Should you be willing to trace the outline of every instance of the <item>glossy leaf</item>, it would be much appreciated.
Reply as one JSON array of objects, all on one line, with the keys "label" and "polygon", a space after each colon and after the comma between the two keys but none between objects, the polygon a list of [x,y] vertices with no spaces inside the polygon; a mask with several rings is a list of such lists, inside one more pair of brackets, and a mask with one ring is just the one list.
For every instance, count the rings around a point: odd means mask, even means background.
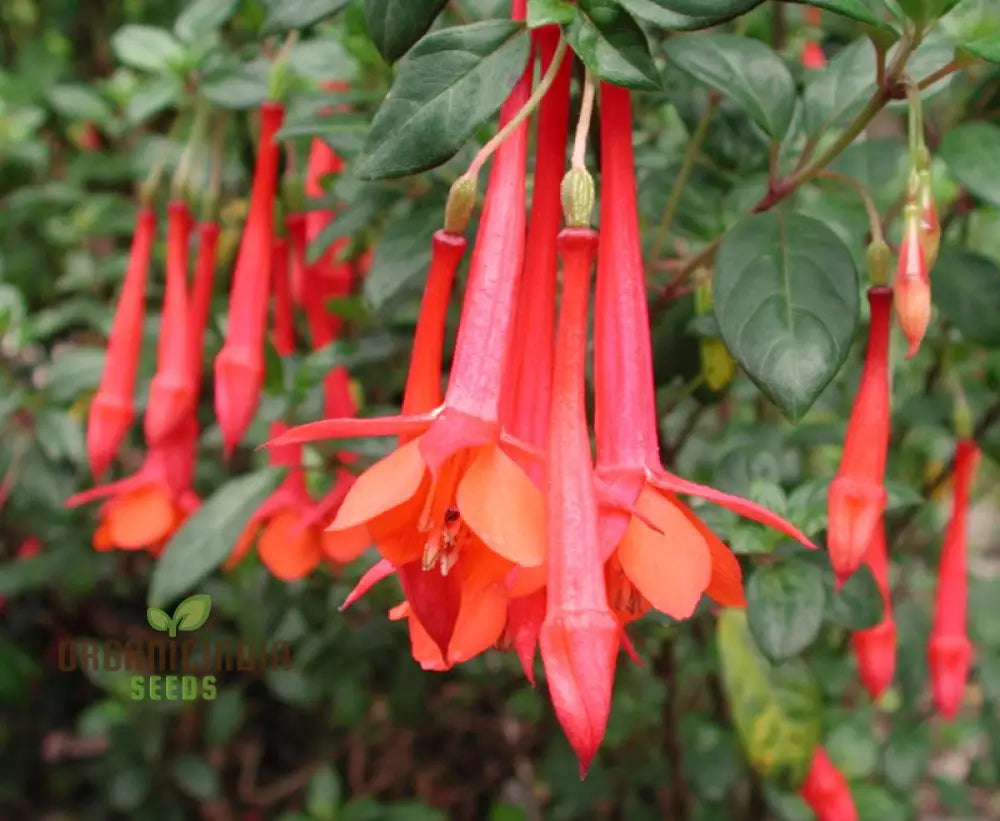
[{"label": "glossy leaf", "polygon": [[[872,11],[872,4],[863,0],[789,0],[794,2],[812,6],[845,16],[876,27],[888,30],[892,30],[887,21],[877,13]],[[876,4],[875,9],[880,10]]]},{"label": "glossy leaf", "polygon": [[503,20],[493,20],[430,33],[414,46],[400,62],[392,88],[375,117],[358,170],[359,177],[370,179],[402,176],[437,166],[453,156],[480,125],[497,111],[521,74],[529,53],[530,36],[519,24]]},{"label": "glossy leaf", "polygon": [[128,24],[119,29],[111,38],[111,46],[118,59],[130,66],[152,72],[163,72],[177,65],[183,60],[184,52],[180,44],[171,33],[163,29],[151,26]]},{"label": "glossy leaf", "polygon": [[853,631],[868,629],[879,623],[883,615],[883,601],[876,581],[868,565],[863,565],[845,581],[840,590],[833,593],[831,575],[831,597],[829,601],[829,616],[831,620]]},{"label": "glossy leaf", "polygon": [[803,97],[803,127],[808,136],[815,137],[855,115],[864,105],[875,89],[875,72],[876,58],[875,49],[870,39],[862,38],[850,44],[835,56],[824,71],[818,73],[806,88]]},{"label": "glossy leaf", "polygon": [[700,2],[693,0],[620,0],[620,4],[636,16],[662,28],[677,30],[692,30],[710,27],[734,18],[760,5],[764,0],[707,0]]},{"label": "glossy leaf", "polygon": [[932,292],[934,302],[967,340],[991,347],[1000,347],[1000,268],[994,260],[975,253],[944,247],[935,266]]},{"label": "glossy leaf", "polygon": [[850,251],[831,229],[818,220],[795,213],[771,212],[744,218],[727,234],[718,252],[713,290],[716,316],[726,346],[761,390],[793,420],[801,417],[841,366],[849,351],[858,317],[858,288],[856,268]]},{"label": "glossy leaf", "polygon": [[527,17],[527,24],[529,28],[533,28],[548,25],[564,25],[570,23],[577,17],[578,7],[569,0],[528,0]]},{"label": "glossy leaf", "polygon": [[962,0],[951,12],[940,20],[940,28],[946,32],[958,46],[971,55],[996,63],[1000,63],[1000,17],[992,0]]},{"label": "glossy leaf", "polygon": [[253,513],[276,487],[281,476],[281,471],[265,470],[234,479],[220,487],[184,524],[171,539],[154,568],[150,584],[149,599],[150,606],[161,606],[195,585],[229,556],[239,536]]},{"label": "glossy leaf", "polygon": [[382,56],[389,62],[394,62],[404,55],[427,31],[446,4],[448,0],[364,0],[364,16],[372,39]]},{"label": "glossy leaf", "polygon": [[230,19],[240,0],[191,0],[177,18],[174,25],[174,32],[182,40],[186,42],[193,42],[213,31]]},{"label": "glossy leaf", "polygon": [[938,153],[945,161],[951,176],[977,196],[996,206],[1000,206],[1000,152],[996,149],[1000,142],[1000,126],[993,123],[979,121],[964,123],[946,132]]},{"label": "glossy leaf", "polygon": [[821,628],[825,606],[825,594],[822,573],[816,565],[805,560],[792,558],[775,564],[760,567],[750,576],[746,587],[747,613],[750,630],[760,649],[773,661],[781,661],[797,655],[813,642]]},{"label": "glossy leaf", "polygon": [[794,111],[796,99],[795,83],[784,61],[771,49],[759,41],[733,35],[713,33],[671,38],[664,46],[667,57],[686,73],[740,104],[747,112],[753,121],[775,140],[781,140],[788,130]]},{"label": "glossy leaf", "polygon": [[633,17],[613,0],[579,0],[579,14],[566,30],[566,37],[571,47],[594,75],[609,83],[639,90],[654,90],[661,87],[660,75],[653,60],[645,34]]},{"label": "glossy leaf", "polygon": [[745,611],[729,608],[720,613],[717,625],[717,642],[723,683],[733,719],[749,762],[759,773],[789,788],[796,788],[806,775],[822,730],[822,697],[820,689],[809,667],[799,658],[774,665],[760,652],[750,632]]},{"label": "glossy leaf", "polygon": [[261,36],[269,35],[295,29],[305,28],[330,16],[349,4],[352,0],[270,0],[267,15],[260,31]]}]

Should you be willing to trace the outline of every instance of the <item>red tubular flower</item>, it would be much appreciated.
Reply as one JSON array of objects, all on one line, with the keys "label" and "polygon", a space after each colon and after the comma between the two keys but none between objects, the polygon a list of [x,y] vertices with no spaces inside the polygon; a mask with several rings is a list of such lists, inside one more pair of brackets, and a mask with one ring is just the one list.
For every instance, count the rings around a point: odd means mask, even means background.
[{"label": "red tubular flower", "polygon": [[[509,351],[524,245],[524,191],[527,133],[522,125],[502,144],[495,156],[472,262],[450,379],[443,404],[432,411],[377,419],[330,419],[301,426],[276,440],[277,444],[366,435],[419,435],[364,472],[350,489],[329,530],[349,537],[364,527],[385,558],[395,566],[408,601],[412,631],[416,619],[447,665],[469,658],[493,644],[502,632],[506,616],[506,595],[502,582],[513,566],[539,566],[544,554],[543,505],[537,488],[499,445],[512,442],[500,425],[500,391]],[[527,71],[505,104],[506,118],[523,106],[531,83]]]},{"label": "red tubular flower", "polygon": [[852,636],[852,646],[858,665],[860,676],[872,699],[876,699],[892,683],[895,667],[897,633],[893,616],[888,581],[888,564],[884,523],[880,519],[865,557],[878,585],[883,601],[883,618],[878,624],[870,628],[854,632]]},{"label": "red tubular flower", "polygon": [[563,728],[578,757],[583,778],[604,735],[610,708],[620,626],[608,605],[597,523],[597,505],[585,409],[584,380],[590,276],[597,244],[597,234],[589,229],[569,228],[558,235],[563,262],[563,290],[557,335],[546,482],[548,531],[546,612],[540,635],[540,648],[552,701]]},{"label": "red tubular flower", "polygon": [[650,334],[638,225],[629,91],[604,83],[601,88],[602,180],[595,316],[595,424],[597,443],[596,472],[602,552],[609,558],[607,573],[611,606],[624,621],[639,616],[650,605],[678,619],[691,615],[703,591],[724,605],[740,606],[744,603],[739,563],[728,549],[675,494],[688,494],[702,497],[777,529],[806,545],[813,546],[800,531],[780,517],[753,502],[688,481],[665,470],[659,461]]},{"label": "red tubular flower", "polygon": [[167,438],[194,410],[195,387],[191,382],[189,315],[187,287],[188,248],[192,226],[192,219],[186,203],[175,201],[168,204],[168,223],[166,277],[166,288],[159,332],[157,371],[150,385],[150,394],[144,419],[145,434],[148,442],[152,445]]},{"label": "red tubular flower", "polygon": [[845,439],[842,460],[837,474],[828,490],[828,528],[827,539],[831,563],[836,574],[842,580],[851,575],[859,566],[875,536],[887,499],[883,484],[890,429],[890,397],[888,369],[891,288],[879,286],[868,289],[868,297],[871,313],[867,351],[859,389],[854,401]]},{"label": "red tubular flower", "polygon": [[203,341],[209,318],[220,234],[220,226],[215,221],[204,221],[198,227],[199,244],[195,267],[195,276],[192,290],[190,331],[191,377],[196,393],[200,393],[203,370]]},{"label": "red tubular flower", "polygon": [[289,283],[288,257],[289,251],[288,240],[283,237],[274,237],[271,262],[271,274],[273,293],[274,326],[272,339],[276,350],[282,356],[289,356],[295,353],[296,348],[293,309]]},{"label": "red tubular flower", "polygon": [[967,516],[971,489],[981,456],[978,445],[972,439],[964,439],[958,442],[956,451],[951,515],[945,534],[939,568],[934,620],[929,647],[929,662],[934,698],[939,713],[949,720],[955,716],[962,700],[973,653],[973,649],[967,635],[967,568],[966,564]]},{"label": "red tubular flower", "polygon": [[128,267],[118,301],[100,384],[89,411],[86,442],[89,461],[94,479],[100,479],[109,466],[135,418],[134,396],[138,362],[141,353],[146,281],[156,230],[156,215],[151,209],[145,208],[138,211]]},{"label": "red tubular flower", "polygon": [[849,786],[845,777],[832,763],[822,747],[817,747],[813,757],[810,769],[800,791],[801,796],[817,816],[818,821],[857,821],[858,815]]},{"label": "red tubular flower", "polygon": [[280,150],[274,138],[282,123],[284,111],[280,103],[268,102],[261,105],[261,132],[249,212],[234,271],[226,340],[215,362],[215,406],[227,453],[231,453],[250,425],[257,408],[264,375],[263,344],[267,316],[273,231],[272,218]]},{"label": "red tubular flower", "polygon": [[825,68],[827,63],[826,57],[821,45],[815,41],[809,41],[805,43],[801,57],[801,63],[806,69],[817,70]]},{"label": "red tubular flower", "polygon": [[929,324],[931,311],[931,292],[927,264],[922,237],[920,210],[918,206],[910,205],[906,210],[907,214],[895,281],[893,285],[895,296],[895,309],[901,327],[909,343],[907,358],[911,358],[918,350]]}]

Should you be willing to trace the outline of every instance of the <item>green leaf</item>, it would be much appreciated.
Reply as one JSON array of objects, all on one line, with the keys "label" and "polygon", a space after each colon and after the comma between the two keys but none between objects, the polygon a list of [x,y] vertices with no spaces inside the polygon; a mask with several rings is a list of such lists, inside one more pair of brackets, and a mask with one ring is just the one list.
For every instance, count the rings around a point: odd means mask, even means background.
[{"label": "green leaf", "polygon": [[770,48],[759,41],[733,35],[713,33],[671,38],[664,46],[667,57],[686,73],[740,104],[747,112],[753,121],[775,140],[781,140],[787,132],[793,116],[796,99],[795,83],[784,61]]},{"label": "green leaf", "polygon": [[710,27],[734,18],[760,5],[764,0],[619,0],[620,4],[636,16],[662,28],[677,30],[692,30]]},{"label": "green leaf", "polygon": [[239,0],[191,0],[178,17],[174,25],[174,32],[182,41],[193,42],[209,34],[229,20],[237,7]]},{"label": "green leaf", "polygon": [[822,572],[813,563],[800,559],[792,558],[772,565],[759,567],[751,575],[746,585],[747,615],[750,630],[760,649],[773,661],[780,661],[796,656],[814,641],[821,627],[825,608],[825,595]]},{"label": "green leaf", "polygon": [[745,611],[728,607],[719,616],[717,626],[717,645],[720,658],[722,678],[733,720],[750,764],[764,776],[790,788],[797,788],[807,773],[813,753],[820,740],[822,721],[822,693],[808,666],[799,658],[774,665],[760,652],[750,632]]},{"label": "green leaf", "polygon": [[153,570],[149,594],[149,606],[159,606],[191,588],[228,557],[252,514],[278,485],[283,472],[270,469],[233,479],[222,486],[189,518],[169,542]]},{"label": "green leaf", "polygon": [[332,15],[349,4],[352,0],[269,0],[267,16],[260,30],[260,35],[264,36],[307,27]]},{"label": "green leaf", "polygon": [[342,798],[342,787],[340,779],[336,771],[327,764],[318,768],[313,774],[309,782],[306,798],[306,810],[311,817],[323,821],[335,821]]},{"label": "green leaf", "polygon": [[111,40],[112,49],[119,60],[133,67],[152,72],[160,73],[180,64],[184,57],[184,51],[181,45],[167,30],[151,26],[128,24],[117,30]]},{"label": "green leaf", "polygon": [[155,630],[165,632],[171,627],[171,619],[169,615],[160,608],[151,607],[147,609],[147,620],[150,626]]},{"label": "green leaf", "polygon": [[846,16],[881,29],[892,30],[892,28],[886,21],[870,10],[870,4],[862,0],[788,0],[794,2],[812,6]]},{"label": "green leaf", "polygon": [[364,15],[372,40],[384,58],[391,63],[403,56],[428,30],[448,0],[364,0]]},{"label": "green leaf", "polygon": [[184,754],[179,756],[173,761],[172,774],[179,788],[190,797],[200,801],[209,801],[218,795],[219,787],[217,775],[210,765],[203,759],[197,756]]},{"label": "green leaf", "polygon": [[177,630],[184,631],[194,631],[206,623],[211,611],[211,597],[207,594],[195,594],[186,598],[177,605],[173,617],[173,622]]},{"label": "green leaf", "polygon": [[426,272],[429,266],[431,241],[434,232],[440,225],[440,213],[419,210],[386,227],[381,234],[379,243],[375,249],[370,270],[363,284],[366,299],[373,309],[377,310],[414,280]]},{"label": "green leaf", "polygon": [[979,121],[963,123],[947,131],[939,149],[939,154],[945,162],[952,177],[974,194],[995,206],[1000,207],[1000,153],[996,150],[1000,142],[1000,126],[993,123]]},{"label": "green leaf", "polygon": [[207,73],[201,85],[201,91],[209,100],[225,108],[238,110],[254,108],[267,99],[269,91],[268,86],[270,70],[270,62],[264,59],[259,58],[237,66],[227,66]]},{"label": "green leaf", "polygon": [[831,620],[853,631],[868,629],[875,626],[882,620],[884,609],[881,594],[871,569],[867,565],[863,565],[848,578],[838,592],[830,597],[829,616]]},{"label": "green leaf", "polygon": [[139,808],[147,798],[152,787],[152,783],[149,772],[144,766],[129,766],[117,772],[110,781],[108,787],[108,803],[115,809],[122,812],[131,813]]},{"label": "green leaf", "polygon": [[527,17],[527,24],[529,28],[534,28],[549,25],[565,25],[572,22],[576,18],[578,11],[577,6],[568,0],[528,0]]},{"label": "green leaf", "polygon": [[806,134],[815,138],[858,113],[875,90],[875,72],[876,60],[875,47],[869,39],[863,38],[850,44],[832,59],[825,70],[817,73],[815,78],[807,86],[803,95],[803,124]]},{"label": "green leaf", "polygon": [[566,30],[566,38],[572,48],[592,73],[604,81],[629,88],[641,90],[658,90],[661,86],[661,79],[650,52],[646,36],[636,21],[614,0],[579,0],[579,14]]},{"label": "green leaf", "polygon": [[92,121],[99,124],[105,123],[112,119],[112,111],[110,106],[97,91],[89,86],[65,84],[54,86],[48,89],[46,95],[49,102],[59,114],[69,119],[79,121]]},{"label": "green leaf", "polygon": [[125,117],[130,125],[139,125],[169,106],[176,104],[181,98],[183,91],[183,86],[179,78],[173,75],[161,75],[146,79],[137,86],[134,94],[127,104],[125,111]]},{"label": "green leaf", "polygon": [[940,26],[963,50],[974,56],[996,63],[1000,63],[1000,16],[996,12],[996,6],[993,0],[963,0],[951,12],[941,19]]},{"label": "green leaf", "polygon": [[932,293],[934,301],[951,322],[958,328],[966,339],[991,347],[1000,347],[1000,266],[993,260],[981,255],[952,248],[944,248],[941,253],[934,270]]},{"label": "green leaf", "polygon": [[496,112],[515,84],[527,62],[531,38],[520,24],[503,20],[492,20],[431,33],[418,42],[400,62],[392,88],[375,116],[357,172],[361,178],[373,179],[404,176],[440,165],[454,155],[482,123]]},{"label": "green leaf", "polygon": [[725,344],[760,389],[794,421],[801,417],[840,368],[848,353],[858,318],[858,286],[856,269],[850,251],[832,230],[817,220],[796,213],[771,212],[747,217],[736,224],[726,236],[718,252],[713,290],[715,312]]}]

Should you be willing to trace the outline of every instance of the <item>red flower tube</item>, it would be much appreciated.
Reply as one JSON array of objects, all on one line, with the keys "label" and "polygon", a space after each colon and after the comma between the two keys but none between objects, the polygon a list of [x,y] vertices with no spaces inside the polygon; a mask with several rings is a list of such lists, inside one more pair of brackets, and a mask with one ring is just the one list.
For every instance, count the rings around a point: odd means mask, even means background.
[{"label": "red flower tube", "polygon": [[209,318],[220,234],[220,225],[213,221],[204,221],[198,227],[199,244],[195,267],[195,276],[192,290],[190,331],[191,335],[190,351],[191,357],[191,380],[197,394],[200,393],[203,370],[203,341]]},{"label": "red flower tube", "polygon": [[854,401],[846,434],[841,464],[828,492],[828,546],[831,563],[836,574],[842,580],[852,574],[860,564],[875,536],[887,499],[883,483],[890,430],[890,398],[888,362],[892,288],[877,286],[869,289],[868,298],[871,310],[868,344],[860,385]]},{"label": "red flower tube", "polygon": [[268,102],[261,105],[261,132],[249,212],[234,271],[226,340],[215,362],[215,406],[227,453],[231,453],[250,425],[257,408],[264,375],[263,346],[267,315],[273,234],[273,211],[279,159],[279,147],[274,138],[282,123],[284,111],[280,103]]},{"label": "red flower tube", "polygon": [[894,675],[897,639],[896,625],[893,618],[891,600],[888,582],[888,563],[884,522],[880,521],[865,557],[865,561],[871,569],[880,591],[883,603],[883,618],[878,624],[870,628],[854,632],[851,640],[861,679],[872,698],[876,699],[891,683]]},{"label": "red flower tube", "polygon": [[800,791],[801,796],[817,816],[818,821],[857,821],[858,815],[849,786],[845,777],[834,765],[821,747],[817,747],[813,757],[810,769]]},{"label": "red flower tube", "polygon": [[156,215],[151,209],[143,208],[137,214],[128,267],[118,301],[99,387],[89,410],[86,441],[89,461],[94,479],[100,479],[110,465],[135,417],[134,394],[139,358],[141,354],[146,282],[156,231]]},{"label": "red flower tube", "polygon": [[271,264],[271,274],[273,293],[273,317],[274,325],[272,341],[280,356],[289,356],[295,353],[296,348],[293,309],[289,281],[288,258],[288,240],[283,237],[274,237]]},{"label": "red flower tube", "polygon": [[187,287],[188,248],[192,226],[192,219],[186,203],[175,201],[168,204],[168,223],[166,275],[166,288],[159,332],[157,371],[150,385],[150,394],[143,425],[149,444],[156,444],[178,429],[185,418],[194,412],[194,386],[191,382],[189,315]]},{"label": "red flower tube", "polygon": [[967,517],[971,489],[981,456],[978,446],[972,439],[964,439],[958,442],[956,451],[951,515],[945,534],[939,567],[933,626],[929,646],[929,664],[935,703],[942,716],[952,720],[961,704],[973,653],[973,649],[967,635],[967,563],[966,559]]}]

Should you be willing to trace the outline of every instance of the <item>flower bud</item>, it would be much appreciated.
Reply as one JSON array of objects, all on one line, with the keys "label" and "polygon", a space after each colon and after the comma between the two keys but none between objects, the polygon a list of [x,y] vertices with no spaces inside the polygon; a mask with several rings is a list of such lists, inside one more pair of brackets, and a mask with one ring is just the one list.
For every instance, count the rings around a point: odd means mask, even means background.
[{"label": "flower bud", "polygon": [[463,234],[467,227],[475,207],[477,191],[477,181],[474,176],[463,176],[456,180],[451,187],[445,209],[444,232],[451,234]]},{"label": "flower bud", "polygon": [[922,234],[919,207],[913,204],[907,206],[905,227],[894,286],[896,313],[903,331],[909,342],[908,358],[912,357],[917,351],[929,325],[931,310],[931,294],[926,259],[921,238]]},{"label": "flower bud", "polygon": [[564,177],[561,184],[561,200],[564,213],[564,217],[567,227],[589,228],[596,198],[593,178],[585,168],[574,167],[570,169]]},{"label": "flower bud", "polygon": [[932,189],[930,173],[929,169],[920,172],[919,177],[921,246],[924,253],[928,271],[933,268],[937,258],[940,245],[941,229]]},{"label": "flower bud", "polygon": [[809,772],[800,790],[801,797],[812,809],[820,821],[857,821],[858,815],[846,778],[834,765],[821,747],[816,748]]}]

